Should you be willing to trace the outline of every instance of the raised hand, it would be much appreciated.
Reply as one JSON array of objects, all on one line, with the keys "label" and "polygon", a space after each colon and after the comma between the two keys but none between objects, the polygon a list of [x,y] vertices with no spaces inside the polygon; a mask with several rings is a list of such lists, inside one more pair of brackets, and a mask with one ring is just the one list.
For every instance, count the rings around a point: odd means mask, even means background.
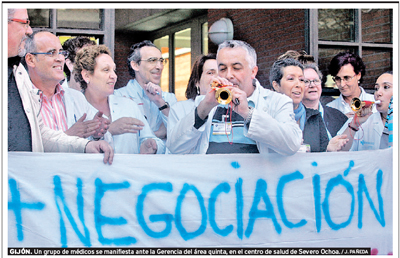
[{"label": "raised hand", "polygon": [[[204,98],[200,103],[197,109],[198,114],[201,119],[205,119],[209,113],[213,108],[219,104],[215,96],[215,89],[210,88],[206,94]],[[211,84],[214,85],[221,85],[225,87],[231,88],[233,85],[227,79],[220,77],[215,77],[212,82]]]},{"label": "raised hand", "polygon": [[249,110],[248,106],[247,95],[244,91],[237,87],[232,87],[231,91],[232,93],[232,102],[235,103],[233,107],[233,111],[234,111],[240,115],[241,115],[245,120],[248,115]]},{"label": "raised hand", "polygon": [[152,102],[153,102],[159,107],[165,104],[165,102],[162,97],[162,90],[160,86],[155,84],[151,82],[147,82],[149,83],[145,84],[144,91],[145,93]]}]

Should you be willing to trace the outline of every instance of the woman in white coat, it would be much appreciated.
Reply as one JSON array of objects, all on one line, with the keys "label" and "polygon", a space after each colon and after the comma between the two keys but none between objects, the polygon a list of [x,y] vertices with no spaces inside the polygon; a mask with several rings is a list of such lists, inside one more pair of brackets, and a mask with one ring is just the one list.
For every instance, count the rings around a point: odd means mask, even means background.
[{"label": "woman in white coat", "polygon": [[[197,96],[204,95],[210,90],[210,85],[213,79],[217,76],[218,68],[216,58],[216,54],[208,54],[199,56],[193,66],[192,71],[185,94],[187,99],[187,100],[178,102],[171,107],[170,112],[168,118],[168,135],[173,131],[177,123],[184,117],[189,114],[191,114],[195,107],[195,100]],[[168,136],[167,138],[167,144],[174,144],[169,142],[168,141]]]},{"label": "woman in white coat", "polygon": [[348,124],[348,128],[343,132],[349,139],[348,145],[344,146],[343,150],[357,151],[366,150],[374,150],[388,148],[389,146],[389,130],[387,127],[387,122],[389,105],[393,96],[393,75],[391,71],[383,73],[381,76],[379,76],[375,84],[375,93],[374,95],[375,101],[380,101],[380,103],[375,105],[378,112],[371,113],[372,106],[367,107],[363,107],[361,111],[362,115],[353,120]]},{"label": "woman in white coat", "polygon": [[99,46],[90,46],[82,48],[76,55],[74,70],[76,71],[75,79],[80,83],[87,101],[97,110],[103,112],[103,115],[109,119],[112,123],[104,139],[114,147],[115,153],[136,154],[160,154],[165,152],[165,144],[153,134],[144,116],[136,103],[129,99],[113,95],[115,84],[117,80],[117,76],[115,72],[115,64],[112,59],[109,49],[103,45]]}]

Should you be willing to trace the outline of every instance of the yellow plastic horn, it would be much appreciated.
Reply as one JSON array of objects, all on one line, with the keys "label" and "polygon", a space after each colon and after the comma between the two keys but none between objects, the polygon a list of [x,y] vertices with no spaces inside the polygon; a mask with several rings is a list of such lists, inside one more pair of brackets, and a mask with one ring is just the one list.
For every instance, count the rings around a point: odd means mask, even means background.
[{"label": "yellow plastic horn", "polygon": [[364,106],[369,107],[373,105],[374,104],[380,104],[381,101],[380,100],[374,101],[361,101],[358,97],[357,99],[356,97],[352,99],[351,104],[351,109],[355,112],[359,112]]},{"label": "yellow plastic horn", "polygon": [[226,105],[224,104],[229,104],[232,100],[232,96],[231,92],[228,88],[222,87],[221,88],[217,88],[215,93],[215,97],[217,101],[221,104]]},{"label": "yellow plastic horn", "polygon": [[351,109],[355,112],[359,111],[365,104],[366,103],[360,100],[360,99],[355,97],[355,98],[352,99],[351,104]]}]

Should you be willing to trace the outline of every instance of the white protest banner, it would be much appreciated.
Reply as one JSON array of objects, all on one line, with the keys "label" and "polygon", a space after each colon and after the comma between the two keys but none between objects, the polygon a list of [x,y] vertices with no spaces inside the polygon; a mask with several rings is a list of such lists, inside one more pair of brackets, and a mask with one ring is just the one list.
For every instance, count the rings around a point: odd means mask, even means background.
[{"label": "white protest banner", "polygon": [[382,254],[393,253],[393,186],[392,149],[373,151],[328,153],[300,153],[287,157],[276,154],[262,155],[257,154],[227,155],[116,155],[112,166],[103,164],[101,154],[29,153],[8,153],[8,247],[261,247],[368,247]]}]

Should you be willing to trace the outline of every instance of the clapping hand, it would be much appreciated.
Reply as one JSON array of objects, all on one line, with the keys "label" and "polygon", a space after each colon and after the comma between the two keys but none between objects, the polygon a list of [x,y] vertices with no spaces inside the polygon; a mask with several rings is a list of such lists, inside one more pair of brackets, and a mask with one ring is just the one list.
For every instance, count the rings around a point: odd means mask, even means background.
[{"label": "clapping hand", "polygon": [[108,130],[112,135],[117,135],[127,133],[137,133],[141,130],[143,129],[144,123],[140,120],[135,118],[129,117],[123,117],[111,123]]},{"label": "clapping hand", "polygon": [[64,132],[68,135],[73,136],[77,136],[82,138],[86,138],[90,136],[95,134],[98,129],[100,128],[101,122],[98,120],[94,120],[84,121],[86,118],[86,113],[84,113],[82,117],[78,119],[78,121],[74,124],[67,130]]},{"label": "clapping hand", "polygon": [[97,129],[93,135],[94,138],[97,139],[102,138],[107,131],[109,127],[110,123],[110,120],[106,118],[103,117],[103,113],[100,111],[98,111],[94,117],[93,120],[97,120],[100,121],[100,125],[98,129]]}]

